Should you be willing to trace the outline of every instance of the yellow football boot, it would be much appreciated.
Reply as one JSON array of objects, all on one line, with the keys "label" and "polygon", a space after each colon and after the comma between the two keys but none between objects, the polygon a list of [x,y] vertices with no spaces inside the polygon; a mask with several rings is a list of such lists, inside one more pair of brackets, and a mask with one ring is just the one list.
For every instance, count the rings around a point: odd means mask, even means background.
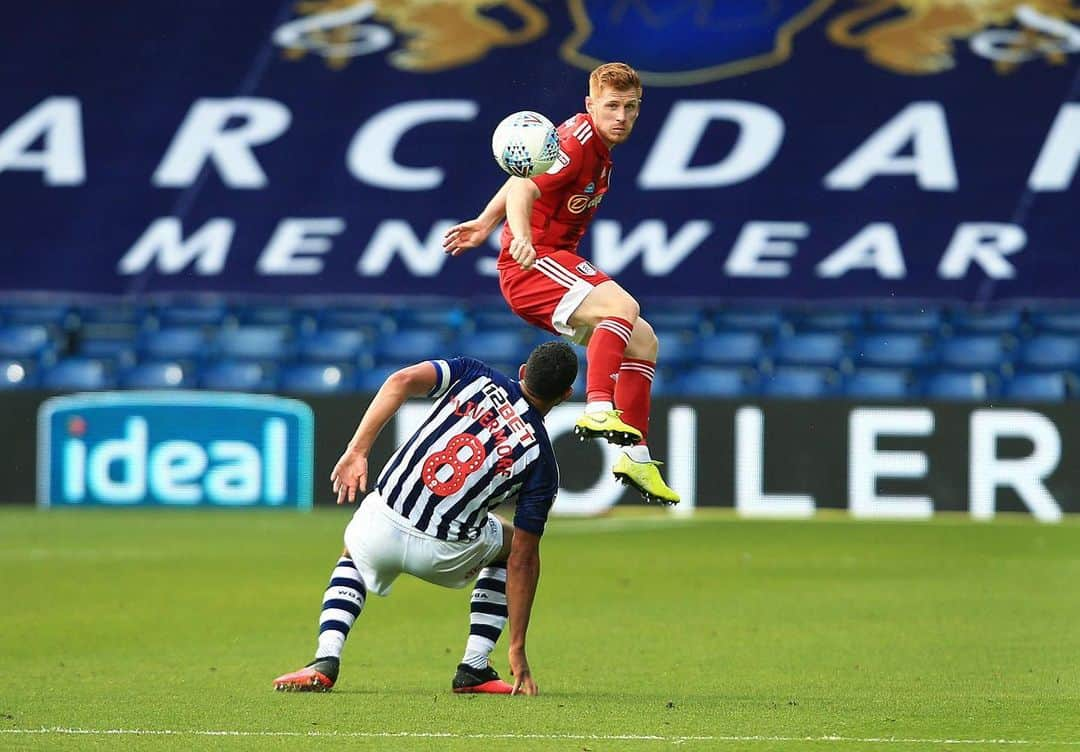
[{"label": "yellow football boot", "polygon": [[640,431],[621,420],[621,410],[608,410],[583,413],[576,423],[573,432],[582,440],[594,438],[603,438],[613,444],[624,446],[634,445],[641,441],[642,436]]},{"label": "yellow football boot", "polygon": [[635,462],[627,454],[623,453],[616,462],[612,470],[616,479],[638,490],[647,502],[655,502],[671,505],[678,504],[682,497],[667,485],[660,474],[659,467],[662,463],[655,460],[651,460],[643,462]]}]

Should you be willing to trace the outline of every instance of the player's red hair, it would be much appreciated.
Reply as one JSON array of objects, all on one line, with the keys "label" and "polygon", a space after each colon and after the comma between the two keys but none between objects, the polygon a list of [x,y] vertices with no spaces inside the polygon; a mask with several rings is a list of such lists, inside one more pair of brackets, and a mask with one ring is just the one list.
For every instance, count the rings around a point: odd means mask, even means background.
[{"label": "player's red hair", "polygon": [[609,62],[599,66],[592,71],[589,78],[589,95],[594,98],[599,96],[603,88],[609,88],[617,91],[636,90],[640,98],[642,94],[642,84],[636,71],[630,66],[621,62]]}]

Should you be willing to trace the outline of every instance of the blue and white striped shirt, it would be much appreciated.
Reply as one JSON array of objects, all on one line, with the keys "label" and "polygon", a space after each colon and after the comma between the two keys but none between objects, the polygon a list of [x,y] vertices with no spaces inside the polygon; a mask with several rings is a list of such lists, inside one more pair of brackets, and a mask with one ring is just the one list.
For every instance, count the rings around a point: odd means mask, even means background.
[{"label": "blue and white striped shirt", "polygon": [[541,415],[525,400],[519,384],[471,357],[431,361],[437,372],[437,383],[428,397],[439,400],[418,429],[393,455],[383,469],[375,486],[386,503],[420,530],[443,540],[468,541],[477,537],[489,511],[504,502],[517,502],[514,526],[541,535],[559,486],[558,466]]}]

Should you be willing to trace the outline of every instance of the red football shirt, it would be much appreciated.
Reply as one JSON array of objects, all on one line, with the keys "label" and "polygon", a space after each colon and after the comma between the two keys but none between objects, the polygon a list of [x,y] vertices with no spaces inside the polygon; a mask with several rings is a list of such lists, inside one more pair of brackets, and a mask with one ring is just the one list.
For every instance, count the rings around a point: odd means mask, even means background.
[{"label": "red football shirt", "polygon": [[[533,206],[531,217],[532,241],[539,257],[558,251],[576,252],[579,243],[608,189],[612,165],[609,149],[596,132],[591,116],[586,113],[578,113],[561,124],[558,129],[561,151],[555,163],[549,171],[531,179],[541,192]],[[507,223],[502,229],[500,263],[514,263],[507,250],[513,236]]]}]

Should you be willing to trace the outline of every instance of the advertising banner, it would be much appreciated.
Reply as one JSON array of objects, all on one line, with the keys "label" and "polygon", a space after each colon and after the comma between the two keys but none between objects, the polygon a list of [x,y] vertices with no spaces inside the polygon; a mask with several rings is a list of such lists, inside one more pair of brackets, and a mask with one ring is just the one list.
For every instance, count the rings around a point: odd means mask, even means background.
[{"label": "advertising banner", "polygon": [[313,413],[305,403],[280,397],[203,392],[108,392],[75,394],[50,398],[41,405],[38,416],[38,503],[45,506],[132,505],[245,507],[257,506],[310,508],[312,503]]},{"label": "advertising banner", "polygon": [[642,72],[645,90],[641,115],[628,142],[615,150],[610,189],[580,250],[637,295],[732,300],[939,299],[975,302],[1076,297],[1076,214],[1080,195],[1080,1],[786,0],[771,3],[557,0],[434,3],[418,0],[314,0],[304,3],[174,1],[149,3],[23,2],[5,10],[8,33],[0,52],[0,261],[0,289],[122,294],[193,291],[279,295],[498,295],[493,246],[453,259],[441,252],[441,236],[450,225],[477,215],[505,178],[490,156],[494,124],[516,109],[538,110],[557,123],[583,109],[588,72],[600,61],[624,60]]},{"label": "advertising banner", "polygon": [[[1080,406],[1075,404],[857,403],[838,400],[794,401],[658,400],[654,406],[649,442],[656,457],[665,461],[665,478],[685,499],[673,514],[690,513],[696,507],[729,507],[746,517],[811,517],[820,509],[841,509],[861,519],[926,519],[941,511],[959,512],[975,519],[990,519],[1001,512],[1019,512],[1049,523],[1080,511],[1080,467],[1066,459],[1080,452]],[[0,471],[9,483],[3,502],[28,503],[34,496],[34,441],[40,502],[47,505],[288,506],[333,505],[328,475],[353,433],[370,396],[292,399],[198,393],[106,393],[50,397],[39,392],[0,393],[0,413],[6,416]],[[545,422],[560,464],[561,484],[555,515],[600,515],[617,505],[641,503],[639,495],[614,482],[610,471],[619,450],[602,442],[579,442],[571,430],[581,404],[565,404],[554,409]],[[431,407],[427,401],[408,402],[379,437],[368,460],[375,474]]]}]

